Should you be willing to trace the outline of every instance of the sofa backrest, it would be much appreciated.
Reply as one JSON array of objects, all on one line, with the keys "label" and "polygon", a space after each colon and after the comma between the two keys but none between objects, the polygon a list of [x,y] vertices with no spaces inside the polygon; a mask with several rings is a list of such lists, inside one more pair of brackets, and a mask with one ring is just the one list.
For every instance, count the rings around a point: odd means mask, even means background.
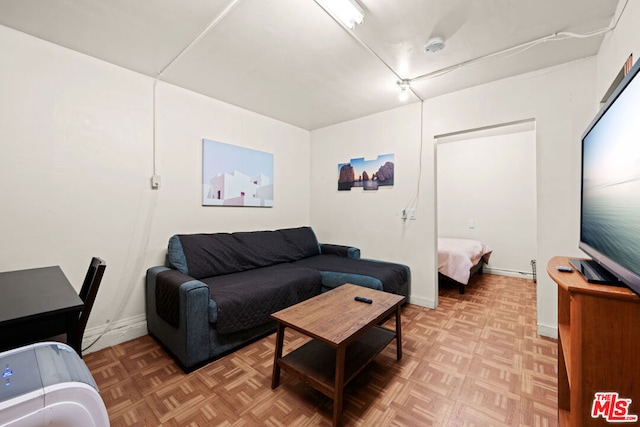
[{"label": "sofa backrest", "polygon": [[270,231],[177,235],[170,237],[167,260],[170,267],[197,279],[232,273],[286,262],[290,262],[320,254],[317,238],[310,227],[300,227]]}]

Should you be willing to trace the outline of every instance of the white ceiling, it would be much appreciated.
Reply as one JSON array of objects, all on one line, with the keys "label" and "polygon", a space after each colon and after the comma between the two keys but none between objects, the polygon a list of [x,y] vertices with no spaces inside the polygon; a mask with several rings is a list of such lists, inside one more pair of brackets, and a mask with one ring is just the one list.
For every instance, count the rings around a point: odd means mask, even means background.
[{"label": "white ceiling", "polygon": [[[413,79],[411,87],[419,97],[425,99],[509,76],[597,54],[603,35],[583,37],[556,36],[545,42],[526,44],[560,32],[585,34],[611,25],[619,0],[358,0],[365,10],[364,22],[352,31],[345,29],[312,0],[0,0],[0,24],[153,77],[162,72],[162,80],[309,130],[390,109],[420,99],[413,94],[407,101],[399,101],[397,79]],[[425,54],[423,46],[433,36],[445,37],[446,49],[434,54]],[[179,57],[173,60],[202,33],[201,38]],[[442,74],[431,78],[415,78],[429,74]],[[521,46],[498,55],[490,54]]]}]

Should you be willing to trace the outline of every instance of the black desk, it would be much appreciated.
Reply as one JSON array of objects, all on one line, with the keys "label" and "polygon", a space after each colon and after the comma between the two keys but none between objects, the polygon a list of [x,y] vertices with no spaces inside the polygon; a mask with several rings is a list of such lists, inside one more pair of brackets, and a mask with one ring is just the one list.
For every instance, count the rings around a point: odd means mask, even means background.
[{"label": "black desk", "polygon": [[81,346],[78,327],[79,315],[84,304],[62,271],[58,266],[6,272],[0,272],[0,351],[44,340],[63,333],[67,333],[67,343],[81,355]]}]

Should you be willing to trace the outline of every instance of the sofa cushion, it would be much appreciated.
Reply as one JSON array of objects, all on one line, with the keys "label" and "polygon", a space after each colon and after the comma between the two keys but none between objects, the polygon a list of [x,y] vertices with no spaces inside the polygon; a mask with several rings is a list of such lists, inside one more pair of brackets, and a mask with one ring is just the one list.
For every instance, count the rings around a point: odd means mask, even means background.
[{"label": "sofa cushion", "polygon": [[[318,255],[297,261],[293,264],[316,269],[322,272],[323,274],[327,272],[348,273],[349,277],[355,278],[357,275],[374,277],[382,283],[384,291],[399,294],[403,294],[400,290],[402,285],[406,283],[408,279],[408,273],[406,267],[400,264],[359,259],[352,259],[334,255]],[[376,286],[365,283],[354,283],[359,285],[376,288]]]},{"label": "sofa cushion", "polygon": [[186,260],[185,255],[181,242],[179,235],[174,235],[169,239],[167,255],[166,254],[167,266],[176,270],[183,274],[188,275],[188,268]]},{"label": "sofa cushion", "polygon": [[278,264],[272,266],[202,279],[201,281],[209,286],[211,295],[217,306],[217,321],[216,328],[219,333],[226,334],[248,329],[271,321],[270,314],[314,296],[320,294],[322,282],[320,274],[317,270],[288,264]]},{"label": "sofa cushion", "polygon": [[183,273],[198,279],[244,271],[276,264],[294,261],[320,253],[316,236],[309,226],[271,231],[178,235],[172,237],[169,242],[168,259],[169,267],[174,268]]},{"label": "sofa cushion", "polygon": [[333,289],[347,283],[355,284],[361,286],[381,291],[384,291],[384,287],[382,281],[374,277],[368,275],[330,271],[321,271],[322,282],[323,286],[323,291]]}]

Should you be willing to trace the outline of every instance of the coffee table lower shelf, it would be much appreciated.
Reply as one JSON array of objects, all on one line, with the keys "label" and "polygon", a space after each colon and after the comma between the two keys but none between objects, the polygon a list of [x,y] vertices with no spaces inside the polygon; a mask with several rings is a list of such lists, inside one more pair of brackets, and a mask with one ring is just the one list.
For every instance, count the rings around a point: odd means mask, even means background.
[{"label": "coffee table lower shelf", "polygon": [[[278,360],[278,365],[284,370],[296,375],[303,381],[327,396],[334,397],[335,387],[336,349],[326,344],[316,340],[312,340]],[[345,386],[396,337],[396,332],[380,326],[374,326],[362,334],[353,342],[346,347],[344,383]]]}]

